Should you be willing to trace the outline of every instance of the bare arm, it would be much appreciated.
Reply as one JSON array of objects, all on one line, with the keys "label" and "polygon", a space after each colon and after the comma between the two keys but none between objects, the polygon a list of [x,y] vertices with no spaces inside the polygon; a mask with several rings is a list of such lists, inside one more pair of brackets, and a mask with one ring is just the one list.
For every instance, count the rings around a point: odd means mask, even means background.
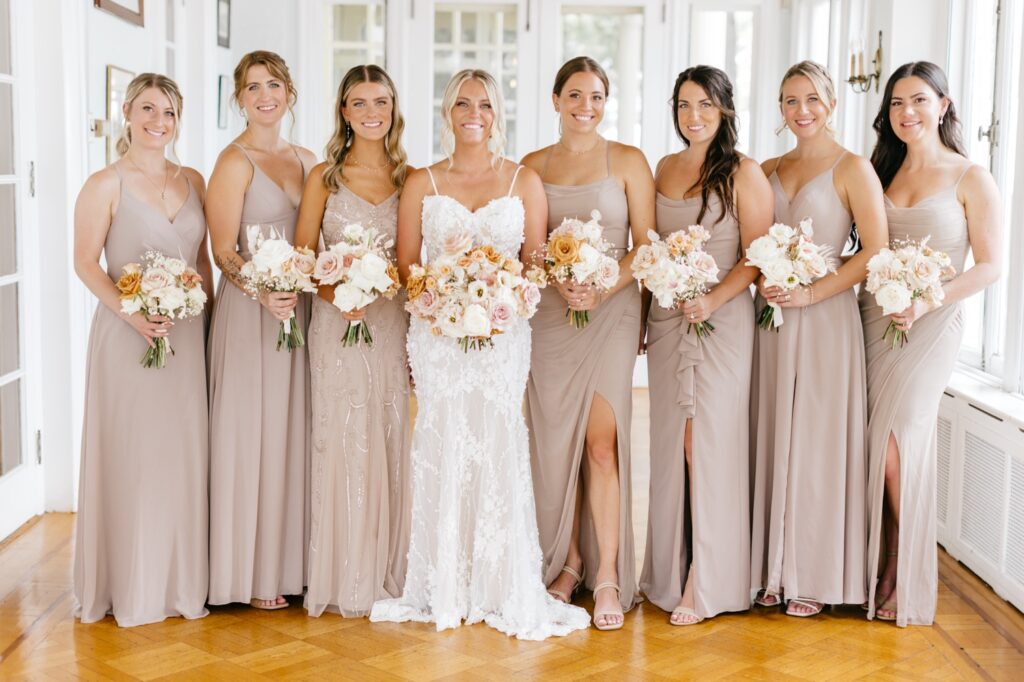
[{"label": "bare arm", "polygon": [[655,188],[654,177],[646,158],[640,150],[635,148],[628,148],[623,151],[624,161],[625,192],[627,198],[632,247],[619,263],[620,269],[619,280],[608,293],[611,295],[628,286],[636,286],[636,282],[632,275],[631,264],[639,247],[651,243],[647,235],[649,230],[656,230],[655,209]]},{"label": "bare arm", "polygon": [[[298,215],[294,238],[294,245],[317,251],[319,245],[321,230],[327,202],[330,193],[324,183],[322,174],[326,164],[322,163],[314,167],[310,172],[305,184]],[[329,303],[333,302],[334,292],[334,285],[321,284],[317,283],[317,295]]]},{"label": "bare arm", "polygon": [[520,254],[521,261],[527,266],[542,266],[540,251],[546,240],[547,234],[548,207],[546,194],[539,176],[536,172],[529,167],[525,167],[519,174],[516,186],[518,195],[523,202],[525,211],[524,240]]},{"label": "bare arm", "polygon": [[[207,298],[207,311],[211,310],[214,302],[213,274],[209,250],[209,236],[206,232],[199,247],[196,264],[196,270],[202,278],[202,286]],[[199,172],[191,168],[185,168],[184,171],[199,197],[201,205],[205,203],[206,188],[204,179]]]},{"label": "bare arm", "polygon": [[421,219],[424,198],[431,192],[431,185],[426,169],[419,169],[408,175],[399,200],[396,252],[396,258],[400,276],[403,284],[408,280],[411,265],[419,263],[422,244]]},{"label": "bare arm", "polygon": [[253,175],[253,168],[243,154],[233,146],[229,146],[221,154],[211,175],[205,205],[205,211],[210,234],[214,262],[229,281],[243,291],[248,292],[239,272],[246,261],[238,254],[237,248],[244,197]]},{"label": "bare arm", "polygon": [[943,286],[945,295],[944,305],[958,302],[986,288],[1000,278],[1002,269],[998,254],[1001,252],[1002,228],[1001,204],[998,188],[991,174],[981,166],[973,166],[961,182],[960,194],[965,208],[969,240],[974,262],[972,266]]}]

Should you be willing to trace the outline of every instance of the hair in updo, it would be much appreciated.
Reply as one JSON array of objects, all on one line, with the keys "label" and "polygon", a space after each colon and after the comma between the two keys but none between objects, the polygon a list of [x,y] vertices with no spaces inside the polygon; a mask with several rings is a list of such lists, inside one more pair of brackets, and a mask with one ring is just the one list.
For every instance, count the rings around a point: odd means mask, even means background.
[{"label": "hair in updo", "polygon": [[451,112],[455,105],[461,88],[467,81],[476,80],[481,83],[491,105],[494,116],[488,146],[493,155],[492,165],[497,165],[502,158],[507,141],[505,107],[499,84],[489,72],[481,69],[464,69],[453,75],[446,86],[442,97],[441,108],[442,121],[441,140],[442,148],[451,163],[454,151],[455,141]]},{"label": "hair in updo", "polygon": [[127,87],[123,107],[125,122],[115,148],[119,157],[123,157],[129,150],[132,140],[132,133],[127,116],[137,98],[146,90],[152,87],[161,91],[169,100],[175,116],[174,136],[171,141],[171,154],[174,161],[180,168],[180,163],[177,158],[175,145],[178,138],[183,99],[177,84],[167,76],[154,73],[142,73],[134,78]]},{"label": "hair in updo", "polygon": [[696,222],[700,222],[707,212],[709,196],[712,192],[719,198],[722,208],[716,224],[728,215],[735,216],[734,195],[734,177],[742,159],[736,148],[738,137],[738,124],[733,98],[733,88],[730,80],[725,72],[713,66],[699,65],[684,70],[677,77],[672,95],[673,123],[678,136],[686,146],[690,144],[679,123],[679,93],[683,83],[692,82],[701,87],[713,104],[721,112],[721,121],[714,139],[708,148],[706,156],[697,179],[687,192],[699,187],[701,192],[701,206]]},{"label": "hair in updo", "polygon": [[609,79],[603,67],[593,58],[586,56],[578,56],[564,63],[557,73],[555,78],[552,92],[556,96],[560,96],[569,78],[577,73],[593,73],[603,83],[606,98],[610,92]]},{"label": "hair in updo", "polygon": [[349,70],[339,84],[335,106],[335,131],[325,149],[325,157],[327,164],[323,172],[323,179],[326,187],[331,191],[338,191],[341,182],[345,161],[352,147],[354,136],[341,111],[347,104],[348,97],[356,86],[363,83],[379,83],[387,89],[392,100],[392,116],[389,129],[384,139],[385,152],[389,161],[395,165],[391,175],[391,181],[396,188],[401,189],[405,180],[407,169],[407,155],[401,143],[401,138],[404,128],[404,120],[399,108],[396,89],[392,80],[382,68],[376,65],[360,65]]},{"label": "hair in updo", "polygon": [[284,59],[274,52],[262,50],[257,50],[244,55],[235,68],[233,73],[234,85],[233,97],[237,106],[242,110],[241,95],[247,83],[248,70],[255,66],[260,65],[265,67],[274,79],[280,80],[284,84],[287,94],[287,104],[294,126],[294,105],[297,99],[297,91],[289,70]]},{"label": "hair in updo", "polygon": [[905,63],[892,73],[886,84],[879,111],[874,120],[873,127],[877,134],[878,138],[871,156],[871,162],[881,182],[883,189],[888,187],[905,159],[907,151],[906,144],[899,139],[892,127],[889,112],[895,84],[902,79],[910,77],[919,77],[941,98],[946,98],[949,103],[938,127],[939,138],[944,146],[963,156],[967,156],[962,140],[960,122],[953,103],[949,95],[949,85],[945,74],[941,68],[933,63],[925,61]]},{"label": "hair in updo", "polygon": [[[792,66],[787,70],[780,83],[779,94],[779,103],[783,103],[783,89],[786,82],[792,78],[800,76],[806,77],[811,83],[819,99],[825,108],[827,117],[825,129],[831,135],[835,136],[835,130],[830,126],[836,100],[836,92],[834,82],[832,78],[825,67],[818,63],[810,60],[804,60]],[[777,135],[787,128],[786,123],[784,122],[776,131]]]}]

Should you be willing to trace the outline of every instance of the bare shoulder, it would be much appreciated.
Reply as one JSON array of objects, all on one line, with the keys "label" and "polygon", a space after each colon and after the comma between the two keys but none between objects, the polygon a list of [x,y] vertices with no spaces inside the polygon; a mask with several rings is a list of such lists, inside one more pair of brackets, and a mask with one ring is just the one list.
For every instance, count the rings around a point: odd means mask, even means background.
[{"label": "bare shoulder", "polygon": [[113,163],[97,171],[89,176],[83,186],[81,192],[83,194],[88,193],[98,198],[112,198],[118,194],[120,187],[121,180]]},{"label": "bare shoulder", "polygon": [[528,165],[523,164],[511,172],[516,179],[516,190],[529,187],[540,187],[542,190],[542,184],[539,173]]},{"label": "bare shoulder", "polygon": [[548,146],[534,151],[523,157],[521,164],[534,170],[539,172],[545,162],[551,153],[553,148],[553,144]]},{"label": "bare shoulder", "polygon": [[767,177],[762,166],[758,164],[755,160],[747,156],[741,155],[739,165],[735,172],[735,182],[738,188],[760,187],[767,186]]},{"label": "bare shoulder", "polygon": [[183,166],[181,170],[188,181],[201,191],[205,191],[206,184],[203,176],[199,171],[191,167],[185,167]]},{"label": "bare shoulder", "polygon": [[608,141],[613,166],[620,166],[629,171],[635,171],[643,168],[650,172],[650,166],[644,153],[637,147],[613,141]]},{"label": "bare shoulder", "polygon": [[990,171],[981,165],[970,162],[959,184],[958,193],[959,197],[966,200],[976,197],[983,198],[998,196],[998,187]]},{"label": "bare shoulder", "polygon": [[662,157],[657,163],[655,169],[655,175],[657,176],[671,164],[672,160],[676,158],[676,154],[669,154]]},{"label": "bare shoulder", "polygon": [[317,164],[317,158],[316,154],[307,148],[296,145],[293,146],[305,166],[308,168]]},{"label": "bare shoulder", "polygon": [[837,166],[836,170],[845,175],[849,175],[855,177],[861,177],[865,175],[874,175],[874,169],[869,160],[863,156],[847,151],[840,160]]},{"label": "bare shoulder", "polygon": [[781,157],[771,157],[761,162],[760,166],[761,170],[765,177],[769,177],[774,172],[780,161]]},{"label": "bare shoulder", "polygon": [[409,169],[402,189],[402,193],[425,195],[432,190],[432,184],[428,174],[428,170],[425,166],[424,168]]}]

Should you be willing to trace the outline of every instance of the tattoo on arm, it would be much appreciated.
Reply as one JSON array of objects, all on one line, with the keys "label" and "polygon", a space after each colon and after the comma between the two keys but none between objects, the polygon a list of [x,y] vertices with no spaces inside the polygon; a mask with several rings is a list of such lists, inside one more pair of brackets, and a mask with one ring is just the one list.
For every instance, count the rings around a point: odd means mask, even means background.
[{"label": "tattoo on arm", "polygon": [[233,284],[251,297],[252,293],[248,288],[245,281],[240,272],[243,262],[236,252],[226,256],[219,254],[214,254],[214,260],[224,276]]}]

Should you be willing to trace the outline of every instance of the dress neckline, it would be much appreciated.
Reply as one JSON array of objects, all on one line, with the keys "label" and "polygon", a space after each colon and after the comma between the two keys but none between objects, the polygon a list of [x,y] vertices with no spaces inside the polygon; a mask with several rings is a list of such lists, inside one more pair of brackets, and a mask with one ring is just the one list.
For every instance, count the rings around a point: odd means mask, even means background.
[{"label": "dress neckline", "polygon": [[436,194],[426,196],[425,199],[433,198],[446,199],[458,206],[471,215],[474,215],[495,203],[504,200],[515,200],[522,206],[522,199],[515,195],[506,195],[494,197],[475,209],[471,209],[450,195]]}]

